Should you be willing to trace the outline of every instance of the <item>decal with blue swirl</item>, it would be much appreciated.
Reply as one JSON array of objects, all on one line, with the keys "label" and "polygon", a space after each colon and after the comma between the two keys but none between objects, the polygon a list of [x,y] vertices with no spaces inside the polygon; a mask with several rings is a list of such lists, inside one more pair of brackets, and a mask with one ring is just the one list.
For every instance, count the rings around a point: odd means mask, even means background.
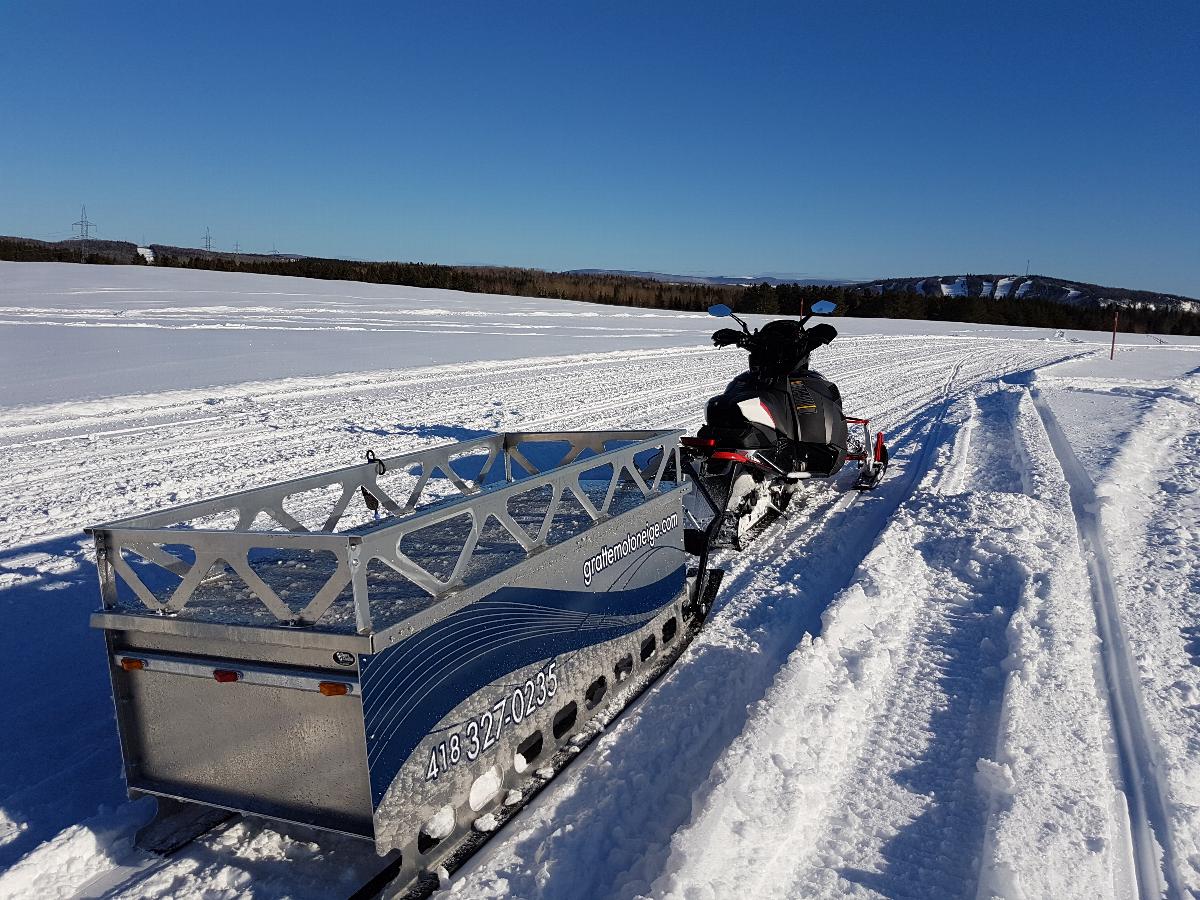
[{"label": "decal with blue swirl", "polygon": [[378,805],[397,773],[424,737],[458,705],[491,683],[529,665],[630,634],[652,619],[684,587],[685,569],[681,565],[658,580],[640,587],[605,591],[588,591],[506,587],[490,594],[381,653],[361,658],[361,679],[370,776],[374,805]]}]

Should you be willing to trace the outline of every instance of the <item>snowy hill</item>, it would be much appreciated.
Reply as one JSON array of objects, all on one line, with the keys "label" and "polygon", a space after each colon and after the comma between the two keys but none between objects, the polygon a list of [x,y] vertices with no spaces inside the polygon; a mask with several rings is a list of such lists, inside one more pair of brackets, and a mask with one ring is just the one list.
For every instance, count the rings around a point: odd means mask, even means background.
[{"label": "snowy hill", "polygon": [[[1146,897],[1200,892],[1200,828],[1197,622],[1200,618],[1200,343],[1125,336],[1110,363],[1107,335],[911,321],[838,320],[841,335],[813,361],[840,386],[850,412],[868,414],[888,433],[893,465],[876,493],[847,492],[847,479],[809,485],[804,502],[746,552],[714,561],[729,571],[707,625],[671,670],[453,877],[448,897],[594,898],[673,897]],[[744,355],[711,347],[712,318],[553,301],[214,272],[26,263],[0,265],[0,492],[0,672],[8,686],[8,739],[0,744],[0,898],[102,896],[165,898],[348,896],[377,865],[373,847],[350,838],[239,816],[164,860],[130,847],[151,802],[125,800],[103,640],[86,624],[99,599],[87,524],[359,461],[367,447],[391,453],[498,430],[696,427],[706,400],[743,367]]]},{"label": "snowy hill", "polygon": [[915,293],[926,296],[973,297],[988,299],[1039,299],[1070,304],[1115,304],[1126,307],[1174,309],[1195,313],[1200,312],[1200,301],[1177,295],[1109,287],[1040,275],[968,274],[881,279],[860,284],[861,288],[878,294],[901,292]]}]

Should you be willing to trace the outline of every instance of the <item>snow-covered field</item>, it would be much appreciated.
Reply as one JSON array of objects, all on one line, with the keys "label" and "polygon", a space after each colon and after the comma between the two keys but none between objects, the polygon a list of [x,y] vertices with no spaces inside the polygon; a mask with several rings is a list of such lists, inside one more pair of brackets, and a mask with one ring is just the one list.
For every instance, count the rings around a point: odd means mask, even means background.
[{"label": "snow-covered field", "polygon": [[[863,497],[826,484],[747,553],[720,560],[729,572],[709,624],[673,669],[458,874],[448,897],[1120,897],[1183,896],[1200,891],[1200,461],[1200,345],[1128,339],[1112,363],[1105,335],[879,320],[837,320],[842,333],[816,364],[840,385],[850,411],[873,415],[888,432],[894,463],[880,489]],[[691,426],[745,357],[707,345],[714,321],[702,316],[358,284],[139,268],[0,263],[0,490],[0,643],[8,728],[0,749],[0,897],[94,896],[146,861],[129,843],[150,804],[125,802],[101,638],[86,623],[98,601],[85,524],[350,463],[369,447],[390,453],[494,430]],[[346,897],[371,866],[373,851],[349,839],[238,818],[166,861],[142,869],[109,894],[125,897]]]}]

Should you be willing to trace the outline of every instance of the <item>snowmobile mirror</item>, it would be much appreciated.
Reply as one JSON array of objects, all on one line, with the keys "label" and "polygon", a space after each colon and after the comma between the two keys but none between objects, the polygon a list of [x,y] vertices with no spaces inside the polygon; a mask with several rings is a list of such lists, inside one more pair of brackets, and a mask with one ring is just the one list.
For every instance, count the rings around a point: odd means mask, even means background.
[{"label": "snowmobile mirror", "polygon": [[724,304],[718,304],[709,307],[707,311],[709,315],[716,317],[729,317],[732,313],[731,308]]},{"label": "snowmobile mirror", "polygon": [[838,307],[832,301],[818,301],[810,306],[810,313],[818,315],[823,315],[831,313]]}]

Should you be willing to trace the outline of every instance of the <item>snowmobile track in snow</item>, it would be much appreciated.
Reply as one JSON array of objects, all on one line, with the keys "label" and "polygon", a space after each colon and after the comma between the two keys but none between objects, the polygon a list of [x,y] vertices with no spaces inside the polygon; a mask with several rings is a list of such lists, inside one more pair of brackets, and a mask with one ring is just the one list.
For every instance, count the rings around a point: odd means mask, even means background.
[{"label": "snowmobile track in snow", "polygon": [[1163,789],[1158,781],[1141,700],[1137,667],[1125,636],[1113,578],[1098,513],[1099,503],[1091,478],[1081,464],[1047,402],[1034,390],[1031,395],[1070,488],[1071,504],[1086,562],[1101,642],[1101,666],[1108,691],[1109,707],[1122,781],[1126,793],[1135,872],[1141,900],[1174,899],[1184,897],[1179,887],[1182,882],[1176,867]]},{"label": "snowmobile track in snow", "polygon": [[[974,786],[977,760],[990,754],[996,738],[1003,683],[999,667],[1005,648],[1005,627],[1019,600],[1012,560],[1001,559],[970,575],[964,567],[943,574],[959,580],[955,602],[928,604],[906,639],[903,657],[878,703],[851,770],[841,778],[836,799],[829,804],[825,829],[810,857],[800,857],[786,891],[806,896],[836,896],[864,889],[891,897],[952,898],[974,894],[987,805]],[[1016,435],[1004,409],[981,415],[981,400],[976,398],[970,423],[961,432],[970,443],[973,472],[967,476],[953,469],[938,472],[925,503],[945,509],[947,519],[968,518],[953,515],[966,480],[972,490],[1020,494],[1023,488],[1016,462]],[[930,455],[955,436],[944,434],[944,420],[954,395],[952,375],[904,497],[908,499],[930,471]],[[973,534],[953,536],[957,556],[965,561],[973,557]]]}]

